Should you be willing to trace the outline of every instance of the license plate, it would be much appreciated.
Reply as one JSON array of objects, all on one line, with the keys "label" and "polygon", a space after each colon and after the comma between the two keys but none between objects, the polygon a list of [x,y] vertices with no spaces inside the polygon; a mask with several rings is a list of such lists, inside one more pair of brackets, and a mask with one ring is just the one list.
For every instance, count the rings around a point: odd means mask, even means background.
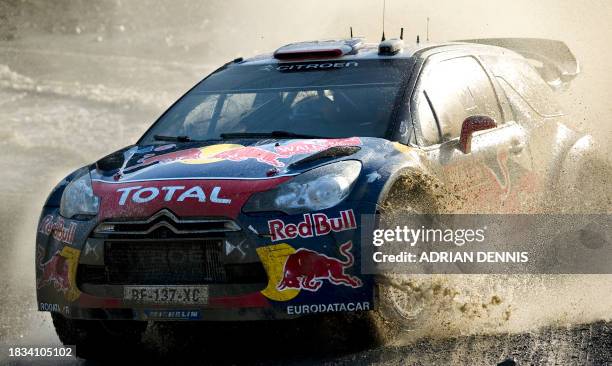
[{"label": "license plate", "polygon": [[124,286],[124,299],[132,302],[166,304],[207,304],[208,300],[208,286]]}]

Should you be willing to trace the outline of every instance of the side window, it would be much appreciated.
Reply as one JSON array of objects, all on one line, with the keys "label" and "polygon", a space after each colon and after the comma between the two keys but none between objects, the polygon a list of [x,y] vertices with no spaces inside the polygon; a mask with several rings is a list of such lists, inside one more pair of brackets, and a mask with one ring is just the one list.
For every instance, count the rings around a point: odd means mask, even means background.
[{"label": "side window", "polygon": [[[530,63],[525,59],[513,57],[499,57],[489,56],[486,58],[491,67],[493,75],[504,82],[500,82],[506,94],[517,94],[534,111],[544,117],[555,116],[563,114],[562,110],[557,101],[554,93]],[[512,107],[517,107],[513,103]]]},{"label": "side window", "polygon": [[441,130],[442,140],[437,142],[443,142],[456,138],[460,135],[461,125],[464,119],[473,115],[486,115],[493,118],[501,123],[501,110],[492,84],[481,65],[473,57],[460,57],[439,62],[431,66],[425,75],[421,85],[432,105]]}]

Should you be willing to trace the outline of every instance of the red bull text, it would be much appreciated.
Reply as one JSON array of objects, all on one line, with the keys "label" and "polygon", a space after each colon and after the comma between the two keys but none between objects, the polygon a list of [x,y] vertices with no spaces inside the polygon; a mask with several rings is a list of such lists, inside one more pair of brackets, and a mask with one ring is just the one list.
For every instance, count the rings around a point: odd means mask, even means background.
[{"label": "red bull text", "polygon": [[330,218],[325,214],[321,213],[313,214],[304,214],[302,222],[295,224],[286,224],[283,220],[277,219],[268,221],[268,226],[272,241],[292,239],[298,236],[305,238],[328,235],[332,232],[340,232],[342,231],[356,229],[356,222],[354,213],[352,209],[339,212],[341,216],[334,218]]}]

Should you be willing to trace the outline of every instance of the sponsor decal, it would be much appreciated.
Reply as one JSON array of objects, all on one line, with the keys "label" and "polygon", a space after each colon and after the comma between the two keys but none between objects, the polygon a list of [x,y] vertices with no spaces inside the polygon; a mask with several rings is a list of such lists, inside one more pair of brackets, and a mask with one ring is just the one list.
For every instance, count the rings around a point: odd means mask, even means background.
[{"label": "sponsor decal", "polygon": [[288,256],[283,269],[283,277],[277,287],[281,291],[286,288],[296,288],[311,291],[316,291],[323,285],[323,280],[327,280],[334,285],[344,285],[354,288],[358,288],[362,286],[361,280],[355,277],[345,274],[345,270],[352,267],[354,263],[354,256],[350,251],[353,245],[350,240],[340,246],[340,253],[344,256],[344,260],[331,257],[325,255],[305,248],[300,248],[294,253]]},{"label": "sponsor decal", "polygon": [[47,215],[41,220],[38,231],[43,234],[47,235],[47,236],[52,234],[54,239],[61,242],[68,244],[72,244],[74,240],[77,224],[72,222],[65,226],[65,220],[61,217],[56,217],[52,215]]},{"label": "sponsor decal", "polygon": [[60,312],[60,305],[58,304],[46,303],[42,303],[42,301],[39,305],[39,310],[42,311],[49,311]]},{"label": "sponsor decal", "polygon": [[339,217],[333,218],[329,218],[325,213],[309,214],[303,214],[303,221],[296,224],[286,223],[281,219],[268,220],[268,227],[272,242],[283,240],[292,239],[298,237],[307,238],[317,236],[323,236],[333,232],[340,232],[342,231],[356,229],[356,222],[353,209],[341,211]]},{"label": "sponsor decal", "polygon": [[164,163],[180,162],[188,164],[202,164],[218,162],[224,159],[215,157],[218,154],[231,149],[242,148],[244,145],[230,144],[217,144],[219,145],[208,146],[201,148],[193,148],[171,152],[163,154],[146,154],[136,161],[135,165],[125,168],[123,171],[127,173],[138,169],[160,163]]},{"label": "sponsor decal", "polygon": [[200,265],[208,260],[206,253],[198,243],[190,244],[186,243],[179,249],[173,249],[160,247],[151,248],[147,251],[147,255],[142,255],[130,254],[122,258],[122,263],[128,266],[135,266],[148,268],[156,266],[169,266],[176,267],[186,265],[192,266],[196,265]]},{"label": "sponsor decal", "polygon": [[59,291],[65,293],[69,289],[68,268],[68,263],[66,262],[66,258],[62,257],[59,252],[59,251],[51,257],[47,262],[39,263],[39,266],[42,270],[42,275],[39,279],[37,287],[40,288],[47,284],[51,284]]},{"label": "sponsor decal", "polygon": [[290,305],[286,307],[287,314],[292,315],[298,315],[319,313],[328,312],[360,311],[365,311],[370,310],[370,302],[350,302],[348,303],[340,303],[322,304],[300,305]]},{"label": "sponsor decal", "polygon": [[152,154],[147,154],[137,160],[135,165],[123,169],[125,173],[158,163],[165,163],[178,162],[186,164],[206,164],[224,161],[242,162],[246,160],[253,159],[261,163],[276,167],[284,167],[285,163],[279,160],[289,158],[296,155],[314,153],[333,147],[340,146],[361,146],[361,139],[355,136],[350,138],[336,139],[317,139],[299,140],[282,145],[274,146],[273,151],[265,149],[261,147],[245,146],[236,144],[221,144],[197,148],[192,148],[158,155]]},{"label": "sponsor decal", "polygon": [[211,188],[209,196],[201,186],[196,185],[189,187],[182,185],[176,185],[174,186],[167,186],[157,187],[151,186],[147,187],[139,186],[129,186],[117,189],[116,192],[121,193],[118,201],[119,205],[125,205],[128,200],[136,204],[146,203],[155,199],[160,199],[166,202],[176,201],[177,202],[182,202],[186,200],[195,200],[199,202],[207,202],[207,195],[210,202],[220,204],[231,204],[231,199],[222,197],[221,192],[221,187],[217,186]]},{"label": "sponsor decal", "polygon": [[176,146],[176,144],[166,144],[154,148],[153,151],[159,152],[157,151],[163,151],[175,148]]},{"label": "sponsor decal", "polygon": [[537,177],[532,170],[530,162],[524,162],[519,157],[511,158],[506,149],[499,149],[494,153],[487,153],[477,159],[447,164],[443,169],[443,179],[448,182],[462,183],[453,185],[459,195],[467,201],[473,201],[478,202],[480,212],[515,213],[538,210],[532,201],[534,193],[537,189]]},{"label": "sponsor decal", "polygon": [[280,292],[278,289],[278,284],[283,280],[283,275],[284,265],[288,257],[296,252],[296,250],[288,244],[284,243],[257,248],[256,251],[261,260],[268,277],[268,282],[267,287],[260,292],[266,297],[275,301],[288,301],[294,298],[299,294],[300,290],[293,288],[286,288]]},{"label": "sponsor decal", "polygon": [[217,158],[234,162],[239,162],[254,158],[258,162],[276,167],[281,167],[285,164],[277,159],[284,157],[275,152],[258,147],[247,146],[228,150],[220,153],[214,156]]},{"label": "sponsor decal", "polygon": [[296,249],[285,243],[258,248],[257,252],[268,275],[269,281],[267,287],[261,291],[264,296],[275,301],[287,301],[296,297],[302,289],[313,292],[320,290],[325,280],[334,285],[341,285],[353,288],[358,288],[362,286],[362,282],[359,278],[346,274],[346,270],[352,268],[354,264],[354,257],[351,251],[353,245],[350,240],[340,246],[339,250],[344,259],[333,258],[318,252],[304,248]]},{"label": "sponsor decal", "polygon": [[169,179],[138,181],[121,183],[93,181],[93,191],[101,200],[98,218],[100,222],[106,219],[129,218],[143,218],[148,217],[163,209],[168,209],[178,217],[201,216],[221,216],[234,219],[240,212],[243,205],[253,193],[269,190],[290,179],[290,177],[278,177],[274,178],[257,180],[225,179]]},{"label": "sponsor decal", "polygon": [[[51,284],[57,291],[64,294],[65,298],[69,301],[73,301],[80,296],[80,292],[76,286],[76,272],[78,260],[80,253],[77,249],[65,246],[61,251],[56,252],[47,262],[39,262],[38,266],[41,271],[40,277],[38,277],[37,286],[38,289]],[[39,258],[43,257],[39,254]]]},{"label": "sponsor decal", "polygon": [[507,152],[503,150],[499,150],[494,158],[484,159],[484,165],[490,175],[496,183],[500,190],[502,200],[505,200],[510,192],[511,188],[511,184],[510,173],[508,167],[508,156]]},{"label": "sponsor decal", "polygon": [[145,310],[144,313],[147,318],[154,319],[164,319],[187,320],[196,320],[201,318],[201,314],[200,310]]},{"label": "sponsor decal", "polygon": [[317,70],[332,69],[354,67],[358,67],[358,62],[354,61],[348,61],[344,62],[330,62],[318,63],[296,64],[292,64],[282,65],[276,66],[276,70],[281,71],[294,71]]},{"label": "sponsor decal", "polygon": [[66,305],[64,306],[60,306],[59,304],[53,303],[45,303],[41,302],[40,304],[39,302],[39,311],[57,312],[65,314],[70,314],[70,307]]},{"label": "sponsor decal", "polygon": [[332,147],[343,146],[361,146],[361,139],[357,137],[350,137],[352,138],[334,139],[321,139],[301,140],[283,145],[275,146],[275,150],[283,157],[289,157],[300,154],[307,154],[322,151]]}]

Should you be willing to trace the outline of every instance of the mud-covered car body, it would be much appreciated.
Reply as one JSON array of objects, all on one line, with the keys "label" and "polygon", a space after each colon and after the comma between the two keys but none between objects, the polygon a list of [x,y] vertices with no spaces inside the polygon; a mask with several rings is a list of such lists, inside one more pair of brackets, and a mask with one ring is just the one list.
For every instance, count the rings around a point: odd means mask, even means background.
[{"label": "mud-covered car body", "polygon": [[[67,318],[145,320],[228,320],[289,318],[313,313],[373,310],[376,306],[375,279],[360,272],[360,216],[379,212],[392,189],[404,177],[420,177],[418,182],[436,182],[480,212],[531,212],[541,208],[559,181],[575,179],[562,169],[568,156],[581,156],[591,141],[562,125],[563,114],[555,106],[552,89],[570,80],[579,71],[575,59],[562,43],[542,40],[495,40],[507,49],[488,45],[492,40],[417,45],[398,49],[377,47],[354,40],[298,44],[279,49],[276,54],[228,63],[200,83],[169,109],[140,141],[71,174],[54,189],[43,208],[36,241],[37,294],[40,310],[58,313]],[[465,144],[466,116],[489,116],[496,124],[478,132],[470,131],[471,143]],[[228,113],[230,96],[254,93],[254,97],[231,104],[238,112]],[[302,105],[295,100],[303,93],[324,104]],[[201,125],[190,117],[200,107],[209,111]],[[539,73],[525,60],[524,55],[541,61]],[[88,208],[79,203],[84,192],[90,192]],[[273,131],[324,136],[312,139]],[[363,94],[349,92],[360,87],[370,88]],[[218,121],[224,121],[226,128],[215,132]],[[371,96],[391,88],[381,99]],[[221,135],[238,131],[248,134]]]}]

